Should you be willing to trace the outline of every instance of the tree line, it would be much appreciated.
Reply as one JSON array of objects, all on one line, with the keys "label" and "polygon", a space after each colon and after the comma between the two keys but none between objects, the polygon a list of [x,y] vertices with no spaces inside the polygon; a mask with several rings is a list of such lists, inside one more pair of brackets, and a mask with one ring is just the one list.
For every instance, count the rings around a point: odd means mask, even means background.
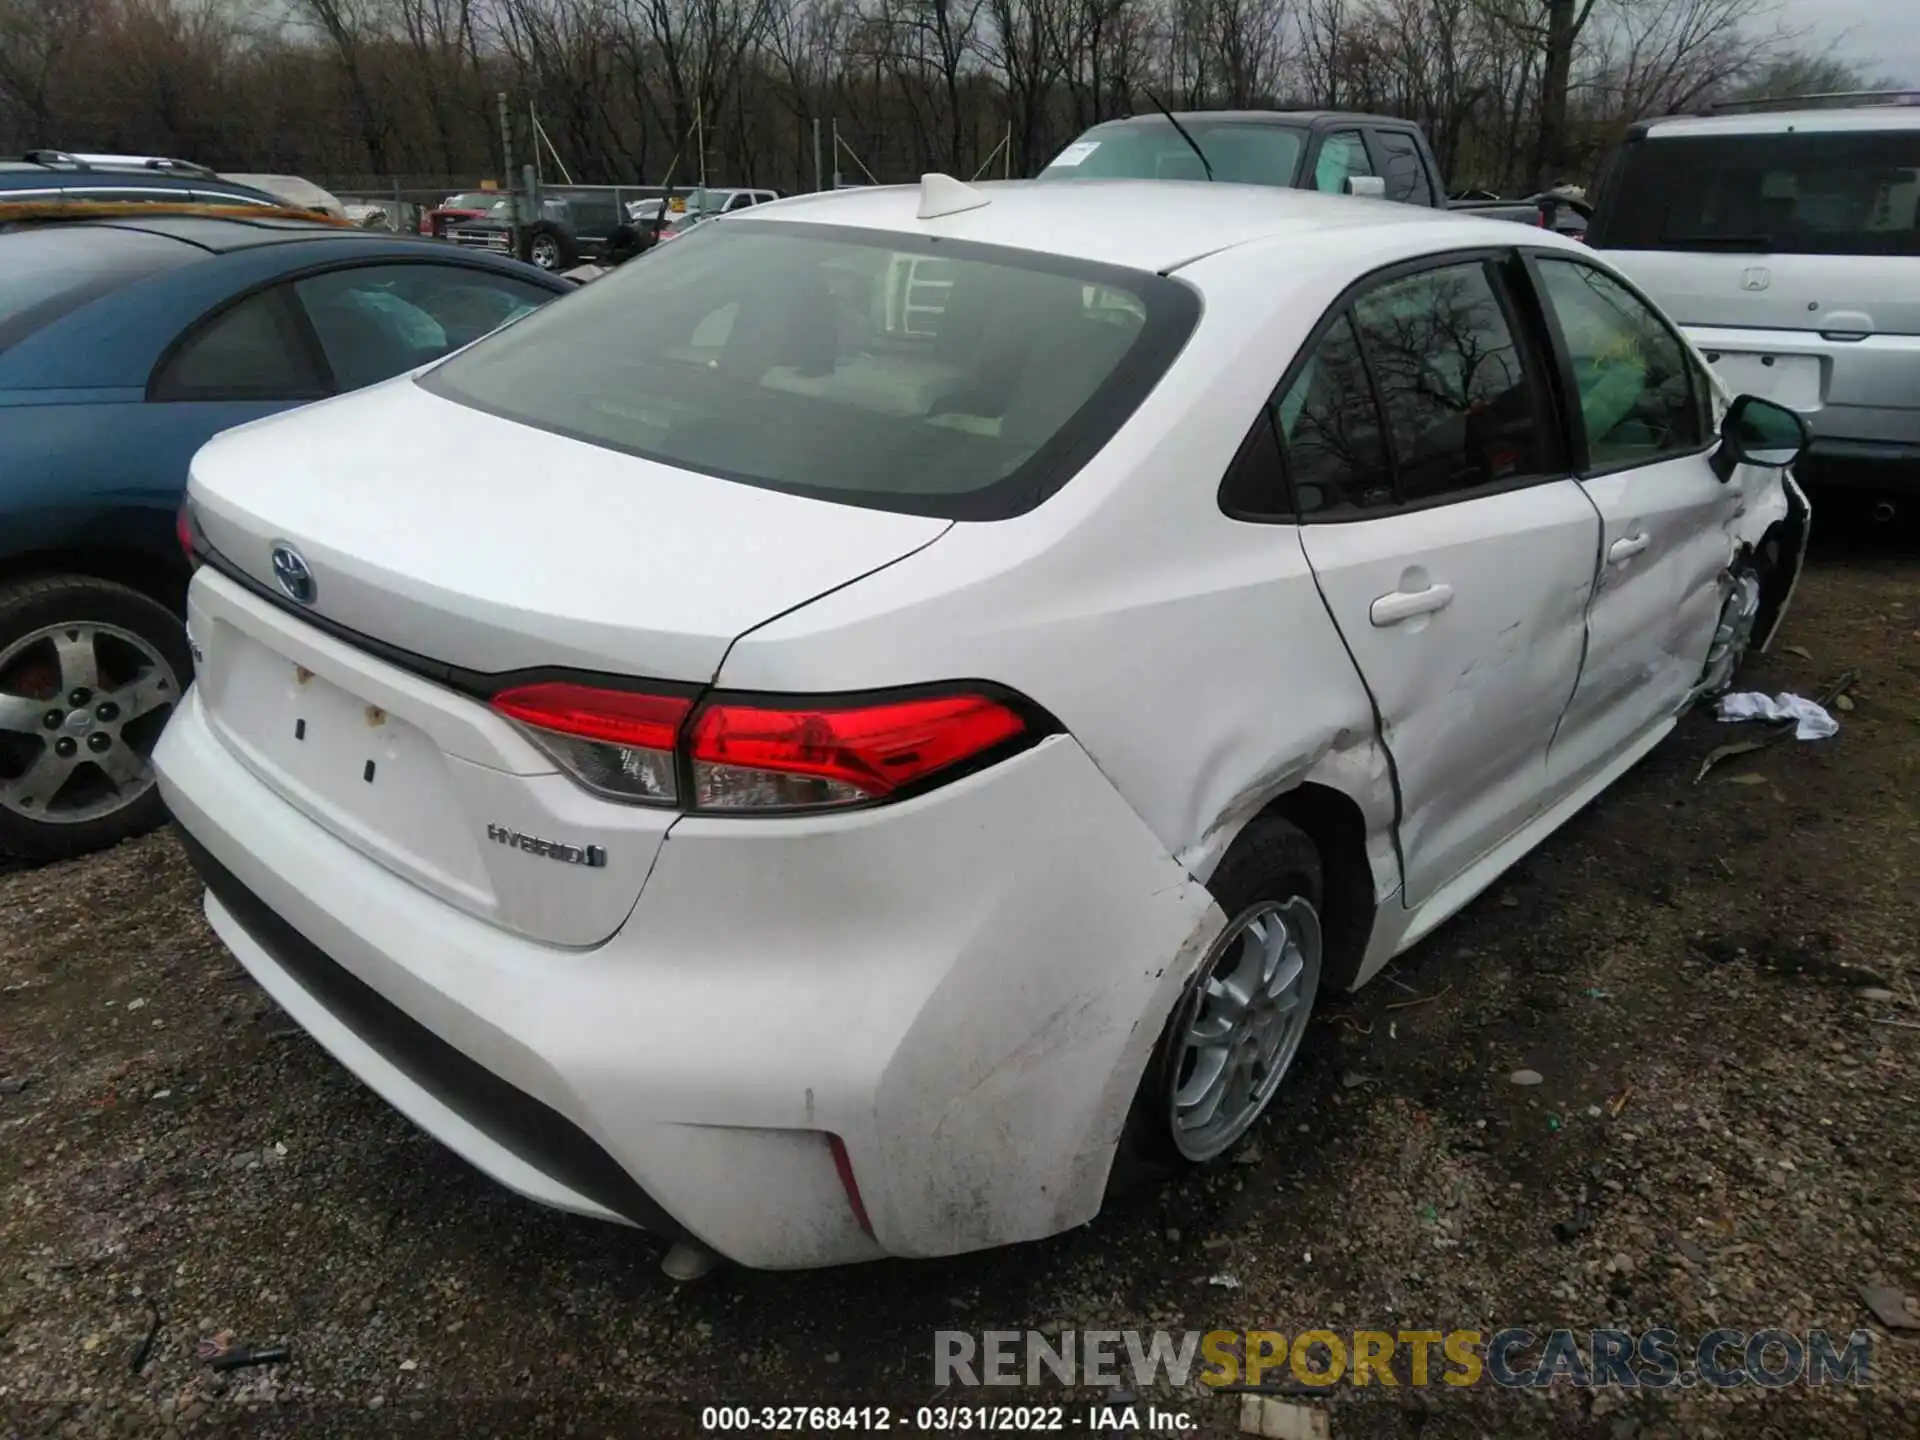
[{"label": "tree line", "polygon": [[1451,186],[1508,192],[1585,178],[1631,120],[1731,97],[1860,88],[1867,80],[1781,24],[1771,0],[290,0],[274,15],[232,9],[233,0],[0,0],[0,153],[40,146],[189,157],[225,170],[300,174],[344,187],[454,185],[503,174],[500,94],[509,95],[506,140],[519,162],[540,153],[544,177],[588,183],[681,183],[705,171],[712,183],[812,188],[819,126],[822,170],[857,182],[908,180],[925,171],[1030,175],[1089,123],[1152,108],[1333,108],[1391,113],[1423,123]]}]

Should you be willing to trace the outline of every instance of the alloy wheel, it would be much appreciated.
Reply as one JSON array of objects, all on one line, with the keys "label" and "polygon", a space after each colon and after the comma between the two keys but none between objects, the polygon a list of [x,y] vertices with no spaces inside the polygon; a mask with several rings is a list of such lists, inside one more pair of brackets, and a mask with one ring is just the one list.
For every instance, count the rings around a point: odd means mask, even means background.
[{"label": "alloy wheel", "polygon": [[1744,569],[1735,574],[1732,588],[1723,604],[1702,676],[1700,691],[1709,696],[1718,695],[1730,687],[1750,647],[1761,607],[1761,587],[1758,575],[1752,569]]},{"label": "alloy wheel", "polygon": [[0,808],[44,824],[76,824],[108,816],[139,800],[155,784],[150,755],[181,690],[172,666],[146,639],[120,627],[89,622],[59,624],[32,631],[0,652]]},{"label": "alloy wheel", "polygon": [[533,240],[530,249],[531,263],[545,270],[554,270],[559,267],[560,257],[558,244],[549,236],[539,236]]},{"label": "alloy wheel", "polygon": [[1321,973],[1321,927],[1313,906],[1302,896],[1256,905],[1234,920],[1213,944],[1183,1002],[1166,1098],[1169,1129],[1178,1152],[1188,1160],[1203,1161],[1219,1156],[1247,1131],[1272,1099],[1305,1034]]}]

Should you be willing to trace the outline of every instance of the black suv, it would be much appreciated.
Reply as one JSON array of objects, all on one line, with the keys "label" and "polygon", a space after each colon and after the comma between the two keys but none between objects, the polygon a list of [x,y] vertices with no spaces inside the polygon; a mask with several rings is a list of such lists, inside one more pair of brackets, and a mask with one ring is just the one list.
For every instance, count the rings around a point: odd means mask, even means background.
[{"label": "black suv", "polygon": [[153,157],[83,154],[41,149],[16,158],[0,158],[0,203],[79,201],[139,202],[150,201],[283,206],[284,202],[254,187],[221,179],[212,169],[186,161]]},{"label": "black suv", "polygon": [[[581,263],[605,258],[616,231],[633,225],[613,192],[549,189],[541,192],[540,219],[522,229],[522,258],[546,271],[562,271]],[[507,254],[513,246],[508,214],[509,201],[503,198],[486,217],[456,222],[447,229],[446,238],[455,244]]]}]

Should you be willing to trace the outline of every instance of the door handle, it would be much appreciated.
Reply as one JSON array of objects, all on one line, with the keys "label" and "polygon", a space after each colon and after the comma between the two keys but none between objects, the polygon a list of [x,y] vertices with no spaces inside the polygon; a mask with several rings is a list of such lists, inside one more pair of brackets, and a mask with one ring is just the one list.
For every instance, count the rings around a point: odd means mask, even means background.
[{"label": "door handle", "polygon": [[1610,563],[1621,563],[1644,551],[1650,543],[1647,535],[1643,532],[1616,541],[1609,547],[1608,558]]},{"label": "door handle", "polygon": [[1450,585],[1436,583],[1421,591],[1415,592],[1397,591],[1375,599],[1370,608],[1370,621],[1376,627],[1387,627],[1418,616],[1437,612],[1450,604],[1454,593]]}]

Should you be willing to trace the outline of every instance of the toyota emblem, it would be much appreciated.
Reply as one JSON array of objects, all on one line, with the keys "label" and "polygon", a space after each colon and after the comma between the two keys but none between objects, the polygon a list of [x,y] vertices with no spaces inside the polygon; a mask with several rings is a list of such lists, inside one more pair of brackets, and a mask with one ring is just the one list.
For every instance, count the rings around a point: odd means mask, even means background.
[{"label": "toyota emblem", "polygon": [[317,585],[311,570],[299,553],[286,544],[277,544],[271,552],[271,562],[275,580],[283,592],[297,603],[310,606],[316,598]]}]

